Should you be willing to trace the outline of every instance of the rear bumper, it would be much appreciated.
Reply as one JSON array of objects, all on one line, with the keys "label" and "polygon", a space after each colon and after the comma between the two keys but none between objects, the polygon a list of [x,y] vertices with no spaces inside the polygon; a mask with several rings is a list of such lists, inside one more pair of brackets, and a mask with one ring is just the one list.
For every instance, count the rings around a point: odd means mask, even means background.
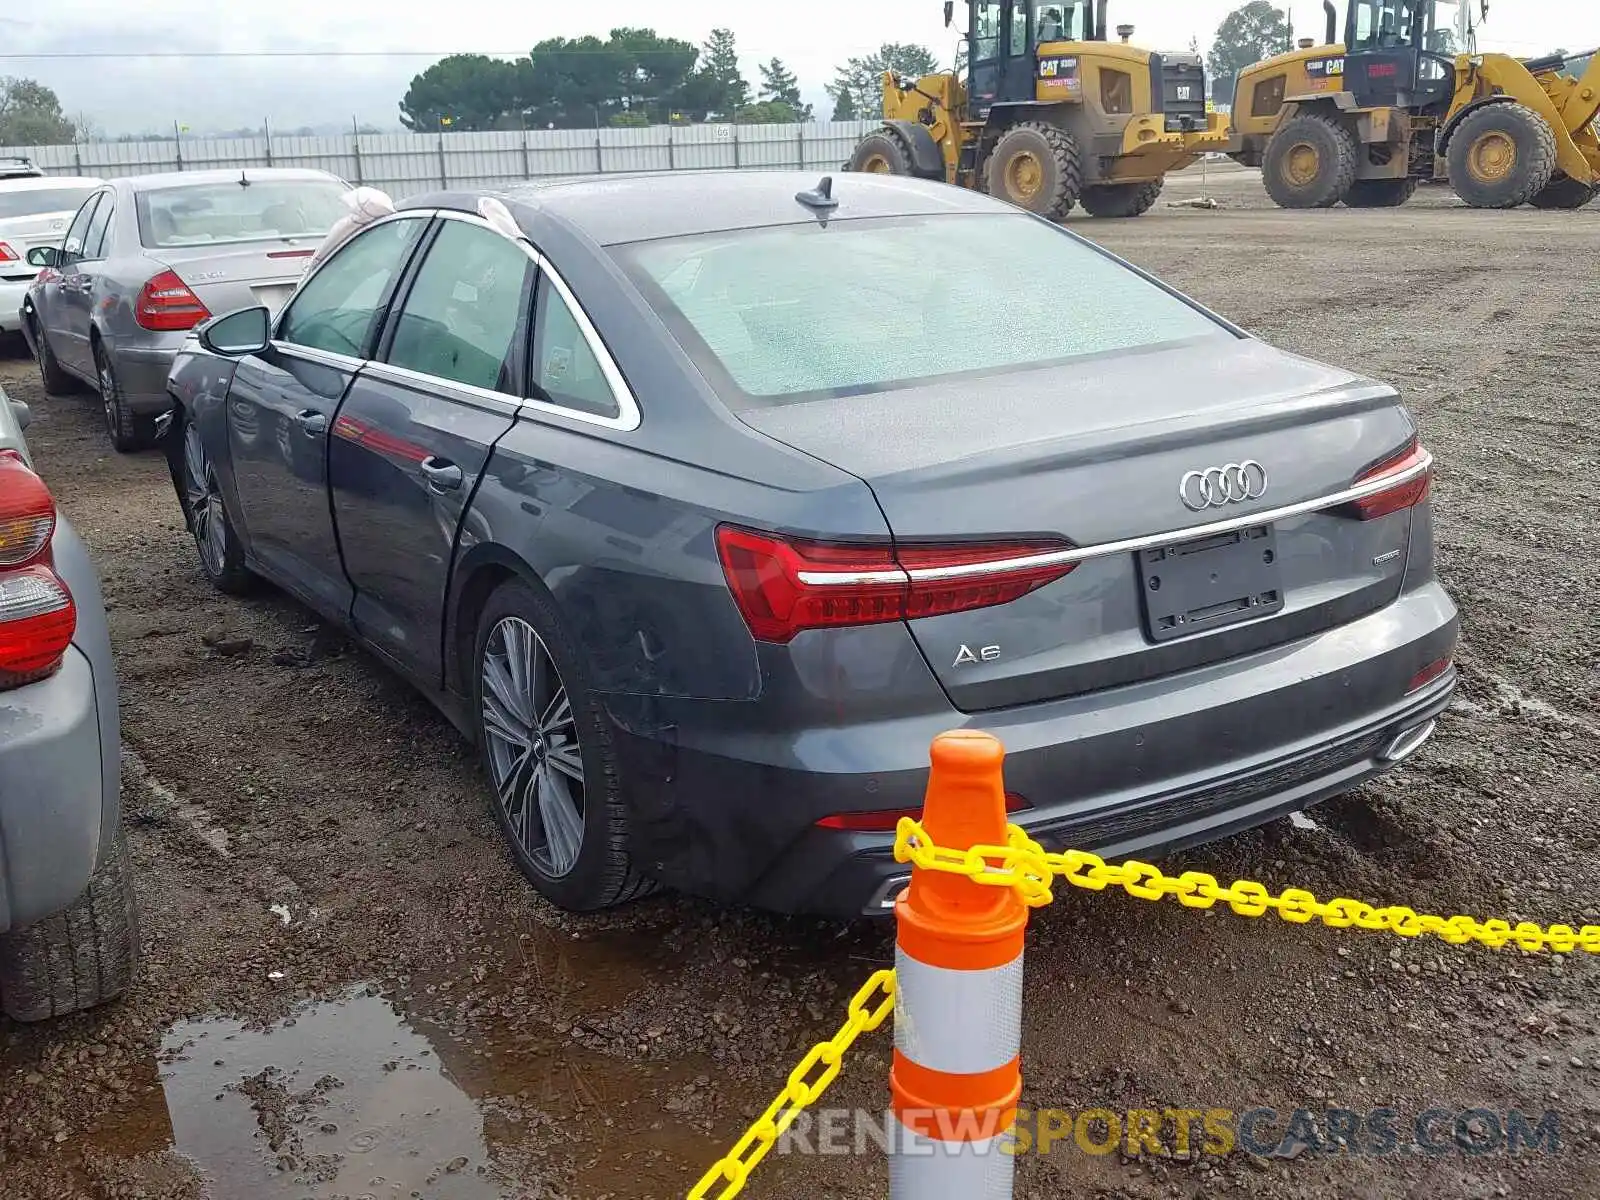
[{"label": "rear bumper", "polygon": [[102,840],[106,777],[94,672],[87,657],[74,645],[59,671],[49,679],[0,695],[0,931],[30,923],[66,908],[85,890],[96,867]]},{"label": "rear bumper", "polygon": [[[1454,605],[1437,583],[1428,583],[1366,618],[1292,644],[1183,674],[1070,699],[969,716],[952,709],[841,728],[795,729],[773,742],[773,755],[753,755],[749,736],[718,737],[729,706],[681,702],[672,706],[673,728],[649,736],[625,722],[615,730],[633,819],[635,863],[677,888],[768,908],[848,916],[874,911],[906,872],[892,860],[892,834],[817,829],[817,819],[840,812],[914,810],[922,803],[929,740],[944,729],[971,727],[993,731],[1007,747],[1006,786],[1032,806],[1013,818],[1049,848],[1077,848],[1116,857],[1182,848],[1229,835],[1349,790],[1394,764],[1383,757],[1395,740],[1424,726],[1447,707],[1456,682],[1454,670],[1411,696],[1404,692],[1418,669],[1454,651],[1459,625]],[[809,761],[826,761],[834,770],[805,769],[778,746],[810,748]]]},{"label": "rear bumper", "polygon": [[172,335],[175,339],[169,346],[138,346],[118,345],[111,348],[113,365],[129,408],[136,414],[145,415],[161,413],[173,406],[167,387],[167,381],[176,355],[186,334]]},{"label": "rear bumper", "polygon": [[22,328],[20,310],[24,299],[32,282],[31,278],[24,280],[10,280],[0,279],[0,333],[11,333],[20,332]]}]

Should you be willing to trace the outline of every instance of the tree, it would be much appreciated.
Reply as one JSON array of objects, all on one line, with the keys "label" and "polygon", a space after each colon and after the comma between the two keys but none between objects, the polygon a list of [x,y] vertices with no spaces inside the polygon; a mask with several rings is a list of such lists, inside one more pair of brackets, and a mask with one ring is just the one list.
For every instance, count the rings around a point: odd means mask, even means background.
[{"label": "tree", "polygon": [[0,77],[0,145],[46,145],[70,143],[75,140],[76,126],[63,115],[59,99],[53,90],[32,80],[13,77]]},{"label": "tree", "polygon": [[1234,93],[1238,73],[1245,68],[1282,51],[1289,42],[1289,27],[1287,15],[1266,0],[1251,0],[1230,13],[1219,26],[1207,63],[1214,96],[1230,99]]},{"label": "tree", "polygon": [[794,115],[791,119],[795,121],[810,121],[812,117],[811,105],[802,103],[797,77],[775,56],[769,63],[761,65],[759,69],[762,81],[759,94],[762,100],[788,106]]},{"label": "tree", "polygon": [[[825,88],[835,104],[834,120],[853,119],[854,115],[880,112],[882,105],[881,75],[887,70],[914,79],[936,72],[939,64],[932,53],[922,46],[890,43],[865,58],[852,58],[836,70],[836,79]],[[841,110],[852,112],[852,117],[840,116]]]},{"label": "tree", "polygon": [[401,123],[410,131],[425,132],[447,128],[460,131],[495,130],[518,109],[519,71],[515,63],[478,54],[463,54],[446,57],[414,77],[399,106]]},{"label": "tree", "polygon": [[736,116],[736,121],[745,124],[791,124],[810,119],[809,106],[802,110],[782,100],[765,100],[740,110]]},{"label": "tree", "polygon": [[700,54],[700,66],[686,82],[680,93],[680,107],[702,120],[712,115],[732,116],[750,105],[750,87],[740,71],[733,32],[726,29],[714,29]]}]

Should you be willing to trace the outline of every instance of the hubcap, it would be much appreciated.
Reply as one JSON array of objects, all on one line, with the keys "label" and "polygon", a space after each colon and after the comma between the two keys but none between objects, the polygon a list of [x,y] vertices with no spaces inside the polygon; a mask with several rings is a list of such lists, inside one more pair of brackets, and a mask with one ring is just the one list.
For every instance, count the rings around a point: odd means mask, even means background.
[{"label": "hubcap", "polygon": [[1320,153],[1314,145],[1302,142],[1292,147],[1288,155],[1286,168],[1289,180],[1294,186],[1305,187],[1314,183],[1320,172]]},{"label": "hubcap", "polygon": [[1030,151],[1024,150],[1015,153],[1006,165],[1006,175],[1007,189],[1012,197],[1022,200],[1032,200],[1042,188],[1044,175],[1043,165],[1037,155]]},{"label": "hubcap", "polygon": [[191,423],[185,430],[184,450],[186,498],[192,515],[192,533],[204,566],[213,577],[221,576],[226,567],[226,529],[220,492],[197,428]]},{"label": "hubcap", "polygon": [[1501,181],[1511,173],[1517,161],[1517,150],[1515,142],[1508,134],[1500,131],[1491,131],[1482,135],[1473,145],[1470,156],[1469,166],[1472,173],[1480,182],[1491,183]]},{"label": "hubcap", "polygon": [[482,660],[482,721],[495,796],[519,847],[541,871],[557,879],[568,874],[576,864],[583,840],[585,791],[583,764],[575,717],[566,688],[545,644],[533,628],[519,617],[505,617],[492,629]]}]

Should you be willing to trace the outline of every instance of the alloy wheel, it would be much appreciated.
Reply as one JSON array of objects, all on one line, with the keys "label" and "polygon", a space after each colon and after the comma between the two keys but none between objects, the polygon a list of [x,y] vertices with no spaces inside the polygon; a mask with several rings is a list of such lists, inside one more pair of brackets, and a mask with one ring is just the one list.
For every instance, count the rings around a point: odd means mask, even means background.
[{"label": "alloy wheel", "polygon": [[108,432],[115,439],[118,433],[119,425],[116,398],[116,383],[112,369],[103,352],[97,350],[95,354],[98,383],[102,401],[103,415]]},{"label": "alloy wheel", "polygon": [[567,689],[545,643],[531,625],[517,616],[506,616],[495,625],[486,643],[481,664],[482,722],[495,798],[519,847],[542,872],[557,879],[571,873],[583,844],[585,792],[583,763],[575,716]]},{"label": "alloy wheel", "polygon": [[226,568],[226,527],[222,499],[215,474],[210,464],[198,428],[191,422],[184,431],[185,494],[191,514],[192,533],[205,568],[214,577],[222,575]]}]

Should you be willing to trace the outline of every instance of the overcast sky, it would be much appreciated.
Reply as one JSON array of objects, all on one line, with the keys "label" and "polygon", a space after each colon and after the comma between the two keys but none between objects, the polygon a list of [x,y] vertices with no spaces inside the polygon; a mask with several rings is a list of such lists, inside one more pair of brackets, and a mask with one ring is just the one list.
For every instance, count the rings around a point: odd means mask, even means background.
[{"label": "overcast sky", "polygon": [[[643,26],[699,44],[714,25],[734,30],[749,80],[757,82],[756,64],[778,55],[798,74],[805,97],[827,116],[822,88],[838,63],[890,41],[921,42],[947,63],[953,57],[959,34],[943,27],[941,0],[611,0],[593,5],[554,0],[451,0],[447,3],[305,0],[45,0],[0,2],[0,74],[35,78],[56,90],[68,115],[86,114],[98,128],[114,134],[169,127],[175,121],[198,128],[257,126],[268,118],[276,129],[348,121],[397,126],[397,104],[411,78],[439,56],[464,50],[517,56],[545,37],[603,34],[616,26]],[[1530,55],[1557,48],[1588,49],[1600,44],[1600,4],[1592,0],[1491,0],[1490,20],[1480,33],[1480,47]],[[1154,49],[1184,47],[1194,35],[1206,46],[1219,21],[1240,0],[1111,0],[1112,23],[1132,22],[1138,43]],[[397,57],[127,58],[29,58],[96,51],[128,55],[212,51],[404,52]],[[1299,32],[1316,32],[1322,21],[1318,0],[1295,0],[1291,7]]]}]

